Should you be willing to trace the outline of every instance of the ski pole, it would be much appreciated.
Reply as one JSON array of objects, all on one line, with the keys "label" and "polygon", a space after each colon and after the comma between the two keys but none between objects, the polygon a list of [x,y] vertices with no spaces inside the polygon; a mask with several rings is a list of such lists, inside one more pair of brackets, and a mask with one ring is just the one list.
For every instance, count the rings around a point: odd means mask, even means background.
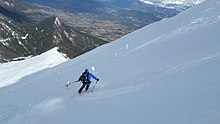
[{"label": "ski pole", "polygon": [[95,87],[98,82],[97,80],[94,86],[93,86],[91,91],[92,93]]},{"label": "ski pole", "polygon": [[71,84],[79,82],[78,79],[77,81],[69,82],[69,80],[65,86],[67,87]]}]

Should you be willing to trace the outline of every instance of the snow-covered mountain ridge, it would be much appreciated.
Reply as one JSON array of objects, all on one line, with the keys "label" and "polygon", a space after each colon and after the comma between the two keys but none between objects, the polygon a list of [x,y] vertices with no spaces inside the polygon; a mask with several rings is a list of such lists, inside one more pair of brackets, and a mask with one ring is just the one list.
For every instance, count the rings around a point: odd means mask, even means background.
[{"label": "snow-covered mountain ridge", "polygon": [[16,61],[8,63],[2,64],[0,64],[0,71],[1,75],[0,82],[0,87],[2,87],[10,85],[15,83],[20,79],[23,77],[34,73],[47,68],[50,68],[64,62],[68,60],[68,59],[64,57],[67,55],[64,55],[58,52],[57,49],[59,48],[53,48],[47,52],[35,57],[31,58],[27,58],[26,60],[20,61]]},{"label": "snow-covered mountain ridge", "polygon": [[167,8],[170,8],[178,10],[184,10],[188,8],[199,4],[205,1],[206,0],[160,0],[162,1],[154,0],[139,0],[142,2],[147,4],[159,6]]},{"label": "snow-covered mountain ridge", "polygon": [[[90,123],[101,124],[120,124],[124,123],[129,124],[147,124],[145,123],[155,124],[220,124],[220,117],[219,83],[220,65],[220,40],[219,36],[220,22],[220,2],[217,0],[210,0],[185,11],[174,17],[152,24],[134,32],[118,40],[95,49],[85,54],[58,66],[24,77],[15,84],[0,89],[0,120],[1,124],[37,124],[41,123],[46,124],[66,124],[75,123],[86,124]],[[100,80],[97,85],[94,92],[78,95],[77,91],[81,85],[80,83],[73,84],[68,88],[63,88],[64,82],[77,80],[81,73],[85,68],[89,68],[91,72],[97,76]],[[91,86],[95,85],[92,82]]]},{"label": "snow-covered mountain ridge", "polygon": [[165,4],[176,4],[187,5],[191,4],[195,5],[199,4],[205,0],[163,0],[162,3]]},{"label": "snow-covered mountain ridge", "polygon": [[203,2],[204,1],[206,0],[160,0],[162,1],[154,0],[139,0],[147,4],[161,3],[166,5],[167,4],[171,4],[176,5],[174,4],[181,5],[197,5]]}]

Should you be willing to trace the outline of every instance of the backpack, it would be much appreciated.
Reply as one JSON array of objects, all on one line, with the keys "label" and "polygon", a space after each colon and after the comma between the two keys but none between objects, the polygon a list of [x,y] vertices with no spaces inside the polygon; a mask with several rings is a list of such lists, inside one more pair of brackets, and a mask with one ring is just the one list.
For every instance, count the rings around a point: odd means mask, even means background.
[{"label": "backpack", "polygon": [[88,82],[88,74],[84,72],[81,76],[81,79],[79,79],[83,82]]}]

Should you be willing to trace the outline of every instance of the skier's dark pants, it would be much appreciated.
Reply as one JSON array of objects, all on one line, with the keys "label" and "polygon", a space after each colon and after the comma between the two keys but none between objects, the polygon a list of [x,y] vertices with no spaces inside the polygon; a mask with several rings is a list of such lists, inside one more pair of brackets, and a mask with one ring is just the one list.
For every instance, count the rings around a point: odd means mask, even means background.
[{"label": "skier's dark pants", "polygon": [[81,93],[84,88],[85,87],[86,87],[85,90],[87,91],[89,89],[90,83],[86,82],[88,83],[83,83],[83,84],[79,90],[78,89],[78,93]]}]

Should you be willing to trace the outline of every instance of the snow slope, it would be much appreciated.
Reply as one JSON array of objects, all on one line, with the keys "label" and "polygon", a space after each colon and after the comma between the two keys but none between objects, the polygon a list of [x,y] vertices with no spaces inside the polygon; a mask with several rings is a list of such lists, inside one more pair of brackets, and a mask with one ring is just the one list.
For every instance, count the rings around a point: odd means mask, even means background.
[{"label": "snow slope", "polygon": [[[219,0],[209,0],[201,4],[185,11],[172,18],[166,19],[143,28],[132,33],[112,43],[102,46],[75,59],[52,68],[46,69],[23,78],[13,85],[6,87],[0,88],[0,120],[1,124],[85,124],[91,123],[98,124],[188,124],[220,124],[220,101],[219,97],[220,91],[220,76],[219,78],[220,70],[220,39],[219,35],[220,23],[220,4]],[[94,92],[78,95],[77,91],[81,84],[73,84],[68,88],[63,87],[66,81],[72,81],[77,80],[81,73],[85,68],[89,68],[100,80]]]},{"label": "snow slope", "polygon": [[48,52],[38,56],[28,59],[21,61],[16,61],[8,63],[0,64],[0,87],[7,86],[15,83],[21,78],[27,75],[37,72],[41,70],[55,66],[68,60],[62,54],[57,51],[57,48],[55,48],[48,51]]}]

